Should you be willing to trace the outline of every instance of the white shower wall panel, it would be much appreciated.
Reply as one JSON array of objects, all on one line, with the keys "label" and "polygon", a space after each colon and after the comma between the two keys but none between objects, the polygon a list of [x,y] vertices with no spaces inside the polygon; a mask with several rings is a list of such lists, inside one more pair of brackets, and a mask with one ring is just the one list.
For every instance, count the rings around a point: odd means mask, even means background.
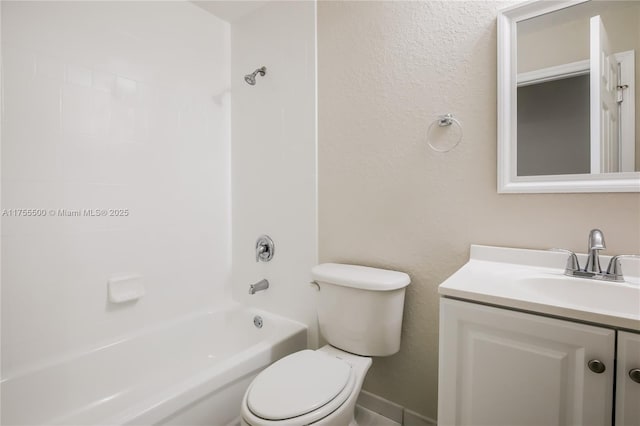
[{"label": "white shower wall panel", "polygon": [[[220,304],[230,298],[230,25],[188,2],[2,2],[2,209],[45,209],[46,217],[2,216],[2,378],[67,354],[97,346],[138,328]],[[141,275],[147,294],[135,303],[116,305],[108,303],[107,282],[110,278],[130,274]],[[85,209],[123,209],[127,216],[90,217],[83,214]],[[81,216],[64,216],[60,211],[81,211]]]},{"label": "white shower wall panel", "polygon": [[[233,271],[233,295],[235,300],[304,322],[309,327],[309,345],[317,345],[315,287],[309,285],[311,267],[317,263],[316,144],[316,60],[315,1],[266,1],[262,7],[232,22],[231,29],[232,61],[232,109]],[[275,241],[275,255],[272,261],[256,263],[254,249],[257,237],[266,233]],[[270,281],[269,289],[253,295],[248,294],[248,286],[264,278]],[[256,84],[250,87],[242,77],[262,66],[267,66],[266,76],[256,76]]]}]

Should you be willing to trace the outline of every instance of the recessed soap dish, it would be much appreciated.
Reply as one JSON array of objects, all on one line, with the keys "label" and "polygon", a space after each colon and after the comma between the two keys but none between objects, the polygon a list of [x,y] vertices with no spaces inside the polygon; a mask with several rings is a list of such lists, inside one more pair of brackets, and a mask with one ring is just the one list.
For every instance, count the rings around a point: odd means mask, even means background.
[{"label": "recessed soap dish", "polygon": [[108,280],[108,294],[109,302],[114,303],[123,303],[139,299],[140,298],[145,295],[145,290],[141,275],[129,275],[125,276],[114,277]]}]

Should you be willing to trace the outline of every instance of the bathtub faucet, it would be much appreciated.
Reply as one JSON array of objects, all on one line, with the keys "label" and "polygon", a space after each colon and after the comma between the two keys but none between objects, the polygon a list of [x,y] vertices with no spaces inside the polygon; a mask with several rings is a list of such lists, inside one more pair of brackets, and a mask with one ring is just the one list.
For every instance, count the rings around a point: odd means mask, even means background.
[{"label": "bathtub faucet", "polygon": [[249,290],[249,294],[252,295],[259,291],[261,291],[265,290],[269,288],[269,284],[268,280],[264,279],[262,279],[262,280],[254,284],[250,285]]}]

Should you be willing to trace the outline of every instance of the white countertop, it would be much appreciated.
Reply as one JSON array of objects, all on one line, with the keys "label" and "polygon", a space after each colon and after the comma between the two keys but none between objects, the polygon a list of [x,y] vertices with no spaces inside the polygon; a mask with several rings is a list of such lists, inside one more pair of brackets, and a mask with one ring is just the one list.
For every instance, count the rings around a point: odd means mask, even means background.
[{"label": "white countertop", "polygon": [[[640,259],[623,259],[622,264],[626,282],[620,283],[582,278],[567,277],[563,274],[568,254],[543,250],[531,250],[472,245],[469,262],[461,268],[439,286],[440,295],[474,301],[594,323],[619,328],[640,331]],[[604,270],[608,264],[610,256],[599,257]],[[580,265],[584,265],[587,255],[578,253]]]}]

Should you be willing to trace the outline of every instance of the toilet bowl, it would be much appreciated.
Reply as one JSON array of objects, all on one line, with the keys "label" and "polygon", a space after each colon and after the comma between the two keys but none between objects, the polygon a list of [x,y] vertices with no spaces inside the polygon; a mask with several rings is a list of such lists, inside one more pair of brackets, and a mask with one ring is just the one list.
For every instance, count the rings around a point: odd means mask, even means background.
[{"label": "toilet bowl", "polygon": [[320,332],[329,344],[317,350],[303,350],[282,358],[258,374],[249,386],[243,398],[241,409],[241,423],[247,426],[301,426],[306,425],[357,426],[354,418],[356,402],[366,375],[372,363],[372,356],[389,356],[399,351],[405,289],[410,282],[409,276],[404,273],[361,266],[328,263],[312,268],[312,275],[320,290],[318,298],[318,320]]},{"label": "toilet bowl", "polygon": [[251,384],[243,398],[241,417],[243,426],[273,426],[277,425],[300,426],[312,424],[317,425],[355,425],[354,417],[355,405],[367,372],[372,363],[371,358],[348,353],[328,345],[315,351],[307,350],[294,353],[276,362],[259,374]]}]

